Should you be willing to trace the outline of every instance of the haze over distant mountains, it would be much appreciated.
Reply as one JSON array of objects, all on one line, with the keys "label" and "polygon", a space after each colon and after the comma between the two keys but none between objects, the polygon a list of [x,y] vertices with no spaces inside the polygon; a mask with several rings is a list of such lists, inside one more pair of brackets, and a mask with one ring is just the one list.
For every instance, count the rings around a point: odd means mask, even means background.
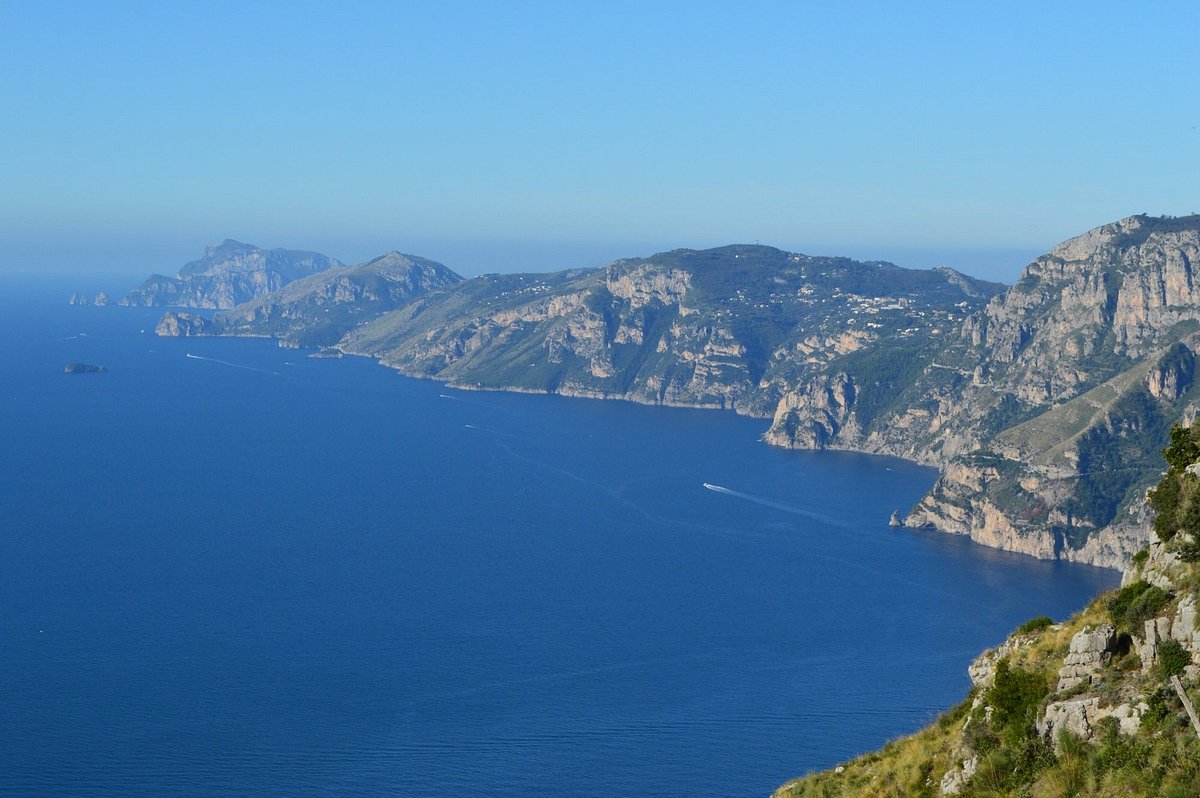
[{"label": "haze over distant mountains", "polygon": [[846,448],[901,456],[938,466],[943,473],[929,496],[908,514],[904,523],[966,534],[985,544],[1030,554],[1118,566],[1142,545],[1145,526],[1137,524],[1143,490],[1157,478],[1157,454],[1170,421],[1197,414],[1193,354],[1200,341],[1200,301],[1191,267],[1200,255],[1200,217],[1162,218],[1132,216],[1064,242],[1028,265],[1016,285],[1007,288],[946,269],[911,270],[883,262],[805,256],[759,245],[683,250],[614,262],[608,267],[543,274],[486,275],[468,281],[438,263],[395,252],[350,268],[317,253],[264,250],[228,240],[170,278],[154,276],[121,303],[221,309],[213,316],[171,310],[158,325],[160,335],[269,335],[285,346],[322,347],[373,357],[403,373],[470,388],[534,391],[724,409],[773,420],[764,439],[775,445],[802,448]]}]

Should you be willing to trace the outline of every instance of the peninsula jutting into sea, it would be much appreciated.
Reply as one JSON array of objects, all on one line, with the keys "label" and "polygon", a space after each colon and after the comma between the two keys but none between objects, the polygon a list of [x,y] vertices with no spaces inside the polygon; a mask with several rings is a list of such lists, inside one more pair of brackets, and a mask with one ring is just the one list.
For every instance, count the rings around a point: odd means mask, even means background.
[{"label": "peninsula jutting into sea", "polygon": [[352,267],[318,253],[263,249],[229,240],[211,248],[172,277],[154,276],[119,301],[121,305],[195,308],[168,311],[157,324],[158,335],[272,336],[283,346],[372,357],[404,374],[471,389],[523,391],[727,410],[771,420],[762,437],[768,444],[799,449],[846,449],[905,457],[941,469],[934,488],[913,508],[898,508],[904,525],[967,535],[978,543],[1027,554],[1121,568],[1149,541],[1143,496],[1159,475],[1157,452],[1171,422],[1196,417],[1195,351],[1200,341],[1200,292],[1191,269],[1200,257],[1200,216],[1158,217],[1139,215],[1101,226],[1060,244],[1028,265],[1013,287],[974,279],[951,269],[913,270],[882,262],[805,255],[757,245],[668,252],[617,261],[605,268],[463,278],[442,264],[394,251]]}]

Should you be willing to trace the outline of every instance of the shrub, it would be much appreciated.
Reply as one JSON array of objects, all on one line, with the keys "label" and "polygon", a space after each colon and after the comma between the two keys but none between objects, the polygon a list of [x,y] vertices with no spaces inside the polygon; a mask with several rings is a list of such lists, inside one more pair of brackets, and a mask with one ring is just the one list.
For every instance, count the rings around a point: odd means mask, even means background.
[{"label": "shrub", "polygon": [[993,708],[992,725],[1001,738],[1012,745],[1032,734],[1035,715],[1043,698],[1049,693],[1049,687],[1045,678],[1040,674],[1010,666],[1006,658],[997,663],[993,683],[986,696],[985,703]]},{"label": "shrub", "polygon": [[1125,619],[1131,628],[1137,629],[1143,626],[1146,621],[1157,616],[1162,609],[1171,601],[1172,595],[1166,591],[1156,586],[1151,586],[1131,602],[1125,613]]},{"label": "shrub", "polygon": [[1200,444],[1196,443],[1200,435],[1200,425],[1185,428],[1177,424],[1170,430],[1170,443],[1163,451],[1163,456],[1169,466],[1167,473],[1158,485],[1148,493],[1148,503],[1155,513],[1154,527],[1157,535],[1162,542],[1169,542],[1181,528],[1195,532],[1200,530],[1200,481],[1194,476],[1186,474],[1185,469],[1200,458]]},{"label": "shrub", "polygon": [[1132,561],[1135,566],[1142,567],[1145,565],[1149,558],[1149,549],[1142,549],[1133,556]]},{"label": "shrub", "polygon": [[1136,599],[1151,586],[1145,580],[1139,580],[1119,589],[1108,601],[1106,607],[1110,617],[1114,623],[1119,623],[1123,618],[1130,605]]},{"label": "shrub", "polygon": [[1019,634],[1031,634],[1045,629],[1053,625],[1053,621],[1050,617],[1042,615],[1031,619],[1025,622],[1018,627],[1016,631]]},{"label": "shrub", "polygon": [[1200,459],[1200,447],[1193,438],[1193,430],[1174,423],[1170,431],[1170,443],[1163,451],[1163,456],[1169,466],[1181,470]]},{"label": "shrub", "polygon": [[1107,608],[1113,623],[1119,627],[1132,630],[1140,630],[1146,620],[1152,618],[1172,600],[1171,594],[1142,580],[1140,580],[1118,590],[1108,601]]},{"label": "shrub", "polygon": [[1181,560],[1190,563],[1200,561],[1200,538],[1194,533],[1180,542],[1176,551]]},{"label": "shrub", "polygon": [[1159,669],[1161,676],[1165,679],[1183,672],[1186,667],[1191,664],[1192,660],[1191,654],[1176,640],[1170,639],[1164,641],[1158,645],[1158,651]]},{"label": "shrub", "polygon": [[1093,761],[1097,774],[1120,770],[1131,770],[1146,767],[1149,758],[1150,746],[1143,740],[1126,736],[1119,733],[1117,719],[1110,716],[1102,719],[1097,724],[1097,736],[1100,748]]},{"label": "shrub", "polygon": [[985,720],[985,714],[982,707],[978,707],[970,716],[963,728],[963,740],[967,747],[981,755],[985,755],[999,747],[999,740]]}]

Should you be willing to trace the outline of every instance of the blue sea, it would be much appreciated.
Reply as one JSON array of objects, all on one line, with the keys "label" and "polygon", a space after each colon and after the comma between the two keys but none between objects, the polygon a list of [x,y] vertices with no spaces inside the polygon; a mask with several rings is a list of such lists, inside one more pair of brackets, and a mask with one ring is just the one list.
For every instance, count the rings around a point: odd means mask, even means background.
[{"label": "blue sea", "polygon": [[[758,442],[767,423],[726,413],[530,395],[465,392],[402,377],[365,359],[314,360],[265,340],[156,338],[157,310],[66,306],[79,282],[9,277],[0,281],[0,789],[3,795],[764,796],[788,778],[841,761],[920,727],[966,696],[969,659],[1033,615],[1063,618],[1118,581],[1116,572],[1004,554],[949,535],[888,529],[889,513],[910,507],[932,483],[935,472],[903,461],[848,453],[781,451]],[[65,375],[71,361],[103,364],[107,374]],[[104,286],[112,295],[135,284],[131,278]]]}]

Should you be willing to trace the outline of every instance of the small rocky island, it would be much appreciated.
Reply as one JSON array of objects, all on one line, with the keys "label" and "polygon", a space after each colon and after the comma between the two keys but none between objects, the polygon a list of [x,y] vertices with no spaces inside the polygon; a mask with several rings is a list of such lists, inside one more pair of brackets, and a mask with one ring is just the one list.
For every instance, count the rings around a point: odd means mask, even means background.
[{"label": "small rocky island", "polygon": [[98,373],[107,372],[108,370],[105,366],[92,364],[74,362],[66,365],[64,369],[64,373],[69,374],[75,374]]},{"label": "small rocky island", "polygon": [[68,305],[86,305],[105,306],[109,304],[109,299],[106,293],[102,291],[95,296],[94,302],[85,294],[74,292],[69,296]]}]

